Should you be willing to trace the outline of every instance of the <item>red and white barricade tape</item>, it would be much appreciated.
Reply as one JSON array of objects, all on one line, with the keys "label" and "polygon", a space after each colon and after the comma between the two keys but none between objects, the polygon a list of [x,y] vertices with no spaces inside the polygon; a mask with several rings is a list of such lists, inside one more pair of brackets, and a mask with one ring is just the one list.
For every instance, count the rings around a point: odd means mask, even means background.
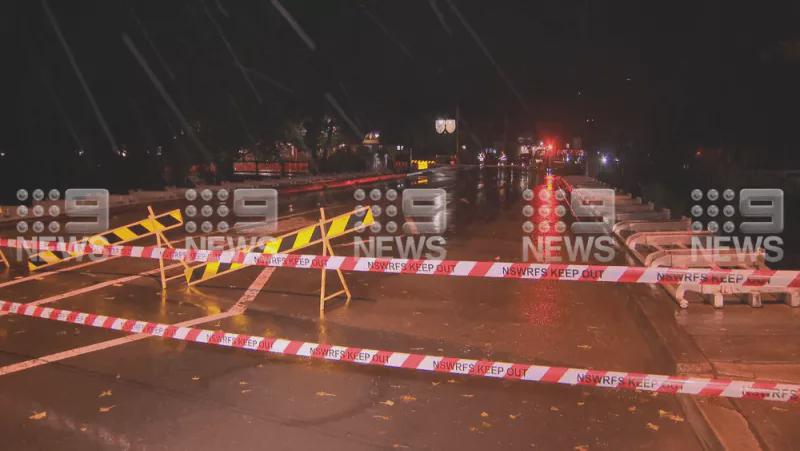
[{"label": "red and white barricade tape", "polygon": [[322,269],[364,272],[509,279],[660,284],[673,284],[687,282],[709,285],[744,286],[780,288],[800,288],[800,271],[759,269],[748,270],[702,269],[689,269],[596,265],[524,263],[452,260],[409,259],[283,254],[244,253],[232,250],[225,251],[160,248],[152,246],[99,245],[31,240],[0,239],[0,247],[22,248],[36,251],[46,250],[108,256],[123,256],[191,262],[208,262],[239,263],[247,265],[315,269]]},{"label": "red and white barricade tape", "polygon": [[285,339],[248,335],[188,327],[184,327],[38,306],[33,306],[0,300],[0,311],[21,315],[132,333],[141,333],[173,339],[262,352],[345,362],[357,364],[499,379],[570,385],[591,386],[604,388],[717,397],[745,398],[797,403],[800,396],[800,385],[763,381],[742,381],[680,376],[673,376],[535,365],[417,354],[315,343]]}]

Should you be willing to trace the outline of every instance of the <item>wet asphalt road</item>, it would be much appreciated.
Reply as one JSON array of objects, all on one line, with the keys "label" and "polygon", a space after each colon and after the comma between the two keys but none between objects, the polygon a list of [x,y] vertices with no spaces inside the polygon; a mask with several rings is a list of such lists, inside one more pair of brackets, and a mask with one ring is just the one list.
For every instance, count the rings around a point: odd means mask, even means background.
[{"label": "wet asphalt road", "polygon": [[[584,449],[700,449],[700,445],[675,396],[469,378],[280,357],[155,338],[137,339],[96,350],[98,344],[130,335],[117,332],[11,315],[0,317],[0,429],[6,449],[416,449]],[[203,328],[399,351],[627,371],[670,373],[669,363],[633,312],[633,298],[667,296],[647,286],[495,280],[468,280],[419,276],[357,273],[345,274],[355,297],[347,308],[341,301],[330,304],[324,321],[318,318],[319,272],[279,268],[245,313],[201,324]],[[120,283],[115,280],[157,268],[155,261],[118,259],[0,288],[0,297],[23,303],[61,295],[52,305],[85,312],[172,323],[218,314],[233,306],[263,268],[248,268],[188,290],[180,279],[172,281],[163,297],[155,274]],[[522,189],[542,183],[536,174],[492,170],[446,170],[404,183],[408,187],[440,187],[448,190],[447,258],[518,261],[521,257]],[[318,202],[335,214],[355,206],[352,189],[329,193],[308,193],[281,198],[281,228],[292,229],[315,220]],[[140,214],[132,209],[113,217],[114,224],[128,223]],[[26,274],[20,264],[0,278],[0,284]],[[353,248],[343,238],[335,242],[337,253],[352,254]],[[104,282],[107,286],[75,295],[70,292]],[[20,370],[22,362],[39,362],[38,366]],[[375,185],[383,190],[396,184]]]}]

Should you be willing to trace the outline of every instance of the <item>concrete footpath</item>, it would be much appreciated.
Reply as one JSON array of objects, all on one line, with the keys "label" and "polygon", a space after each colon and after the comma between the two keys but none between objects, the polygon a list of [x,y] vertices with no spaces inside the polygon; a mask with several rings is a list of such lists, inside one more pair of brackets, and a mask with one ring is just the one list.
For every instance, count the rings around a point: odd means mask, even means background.
[{"label": "concrete footpath", "polygon": [[[658,343],[677,374],[730,379],[757,379],[791,383],[800,383],[800,308],[794,308],[782,302],[764,299],[762,308],[754,308],[744,302],[736,303],[729,298],[722,308],[715,308],[695,293],[687,294],[688,308],[681,309],[666,286],[651,286],[646,293],[634,291],[636,287],[626,287],[634,304],[634,315],[644,331],[652,334],[651,342]],[[705,449],[780,450],[797,449],[800,431],[794,424],[800,417],[800,405],[796,403],[772,403],[754,400],[707,399],[692,397],[680,397],[683,408]],[[580,176],[568,176],[563,179],[570,187],[607,186],[592,178]],[[619,247],[626,250],[626,261],[621,264],[639,266],[643,261],[618,234]],[[661,221],[681,217],[666,210]],[[650,203],[644,210],[650,215],[659,210]],[[631,208],[628,201],[618,211]],[[617,197],[625,201],[624,193],[618,192]],[[644,202],[634,207],[640,208]]]},{"label": "concrete footpath", "polygon": [[[715,309],[710,305],[693,301],[685,311],[664,297],[653,297],[635,299],[643,319],[648,322],[674,364],[677,373],[725,378],[762,379],[794,383],[800,381],[800,312],[784,304],[769,304],[758,310],[745,305],[728,305],[723,309]],[[685,411],[694,411],[704,419],[709,428],[707,449],[785,450],[794,449],[800,440],[800,430],[793,425],[800,417],[800,405],[793,403],[779,404],[753,400],[706,399],[685,397],[683,401]]]}]

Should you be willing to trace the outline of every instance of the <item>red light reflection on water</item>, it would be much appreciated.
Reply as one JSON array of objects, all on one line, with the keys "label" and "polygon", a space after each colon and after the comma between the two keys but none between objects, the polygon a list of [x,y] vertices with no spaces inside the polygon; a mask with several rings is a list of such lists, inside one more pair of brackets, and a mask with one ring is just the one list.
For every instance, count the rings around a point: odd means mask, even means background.
[{"label": "red light reflection on water", "polygon": [[528,323],[539,326],[550,326],[560,324],[564,311],[564,303],[557,301],[558,291],[557,282],[549,281],[542,281],[544,282],[532,284],[523,291],[519,300],[519,305],[520,315],[527,320]]},{"label": "red light reflection on water", "polygon": [[[556,208],[562,203],[557,199],[552,177],[548,176],[545,180],[545,183],[532,187],[533,197],[531,200],[526,202],[529,206],[533,208],[533,214],[527,220],[531,222],[533,226],[530,237],[534,245],[538,246],[549,237],[555,237],[562,236],[567,227],[563,217],[558,216]],[[561,246],[556,244],[546,257],[557,259],[559,257]],[[542,244],[542,250],[547,248]]]},{"label": "red light reflection on water", "polygon": [[[542,184],[531,187],[533,197],[524,203],[533,208],[533,214],[525,219],[533,224],[533,229],[529,235],[535,247],[550,237],[561,237],[566,229],[565,218],[558,215],[556,208],[561,204],[556,195],[556,189],[553,176],[547,176]],[[531,284],[526,284],[519,298],[519,313],[528,323],[539,326],[556,326],[562,323],[564,305],[558,301],[561,288],[556,281],[543,281]],[[548,257],[557,260],[563,246],[556,244],[554,249],[550,249],[550,255],[544,254],[546,261]],[[542,244],[541,250],[547,253],[547,247]],[[532,252],[528,254],[531,259],[535,257]]]}]

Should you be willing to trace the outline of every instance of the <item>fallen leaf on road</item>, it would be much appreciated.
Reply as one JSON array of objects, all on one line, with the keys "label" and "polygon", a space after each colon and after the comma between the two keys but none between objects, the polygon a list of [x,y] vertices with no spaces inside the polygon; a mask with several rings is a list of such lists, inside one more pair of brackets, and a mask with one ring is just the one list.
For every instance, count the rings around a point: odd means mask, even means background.
[{"label": "fallen leaf on road", "polygon": [[659,409],[659,416],[663,418],[667,418],[675,422],[683,422],[684,418],[671,412]]},{"label": "fallen leaf on road", "polygon": [[115,283],[111,286],[118,287],[123,287],[124,285],[119,283]]},{"label": "fallen leaf on road", "polygon": [[252,391],[251,389],[243,389],[242,391],[241,389],[241,394],[243,394],[248,393]]},{"label": "fallen leaf on road", "polygon": [[636,411],[637,409],[637,407],[635,406],[629,406],[627,409],[628,411],[632,413]]},{"label": "fallen leaf on road", "polygon": [[112,390],[108,389],[101,392],[98,396],[100,398],[110,396],[112,396]]},{"label": "fallen leaf on road", "polygon": [[431,382],[433,386],[437,386],[442,382],[434,381],[432,382]]},{"label": "fallen leaf on road", "polygon": [[250,384],[246,381],[243,380],[239,381],[239,385],[246,386],[244,385],[248,385]]},{"label": "fallen leaf on road", "polygon": [[192,376],[192,380],[195,381],[201,380],[200,379],[200,377],[198,376]]},{"label": "fallen leaf on road", "polygon": [[101,413],[107,413],[111,411],[115,406],[116,405],[110,405],[112,406],[103,407],[99,407],[98,412]]},{"label": "fallen leaf on road", "polygon": [[478,430],[478,428],[474,426],[472,426],[468,429],[472,432],[477,432]]},{"label": "fallen leaf on road", "polygon": [[787,412],[789,410],[781,407],[773,406],[770,408],[775,411],[783,412]]},{"label": "fallen leaf on road", "polygon": [[407,395],[402,395],[400,399],[405,402],[417,401],[415,400],[417,399],[413,396],[409,394]]},{"label": "fallen leaf on road", "polygon": [[467,398],[472,398],[475,396],[472,394],[461,394],[462,397]]},{"label": "fallen leaf on road", "polygon": [[316,391],[316,396],[325,397],[336,397],[336,395],[331,393],[329,393],[322,391],[318,391],[317,393]]},{"label": "fallen leaf on road", "polygon": [[581,345],[577,345],[577,347],[581,349],[584,349],[588,350],[593,348],[590,345],[582,344]]},{"label": "fallen leaf on road", "polygon": [[113,300],[116,298],[113,296],[109,297],[106,297],[103,299],[108,300]]},{"label": "fallen leaf on road", "polygon": [[84,431],[88,430],[88,426],[84,424],[82,424],[79,429],[80,429],[81,432],[86,432]]},{"label": "fallen leaf on road", "polygon": [[481,424],[482,427],[487,429],[492,427],[493,426],[489,423],[485,421],[484,420]]},{"label": "fallen leaf on road", "polygon": [[34,420],[39,420],[43,419],[47,417],[47,413],[46,411],[43,411],[39,412],[34,412],[29,418],[29,419]]},{"label": "fallen leaf on road", "polygon": [[480,414],[480,416],[485,418],[490,416],[489,415],[487,412],[483,411]]},{"label": "fallen leaf on road", "polygon": [[385,421],[388,421],[390,418],[391,417],[380,415],[373,415],[373,418]]},{"label": "fallen leaf on road", "polygon": [[648,422],[647,424],[646,422],[646,427],[654,431],[658,431],[660,428],[659,426],[654,424],[650,422]]},{"label": "fallen leaf on road", "polygon": [[508,416],[510,419],[515,420],[521,416],[521,414],[519,413],[517,414],[509,414]]},{"label": "fallen leaf on road", "polygon": [[406,449],[410,447],[405,445],[399,444],[393,444],[392,447],[396,449]]},{"label": "fallen leaf on road", "polygon": [[395,404],[394,401],[390,400],[386,400],[379,403],[388,406],[393,406]]},{"label": "fallen leaf on road", "polygon": [[589,449],[589,445],[576,445],[574,448],[575,451],[588,451]]},{"label": "fallen leaf on road", "polygon": [[403,387],[400,385],[390,385],[391,389],[392,388],[398,389]]},{"label": "fallen leaf on road", "polygon": [[447,383],[450,383],[453,384],[458,382],[454,379],[449,379],[448,378]]},{"label": "fallen leaf on road", "polygon": [[584,401],[578,401],[577,404],[578,406],[582,406],[586,404],[585,403]]},{"label": "fallen leaf on road", "polygon": [[555,412],[561,410],[558,407],[554,406],[550,406],[550,410]]}]

